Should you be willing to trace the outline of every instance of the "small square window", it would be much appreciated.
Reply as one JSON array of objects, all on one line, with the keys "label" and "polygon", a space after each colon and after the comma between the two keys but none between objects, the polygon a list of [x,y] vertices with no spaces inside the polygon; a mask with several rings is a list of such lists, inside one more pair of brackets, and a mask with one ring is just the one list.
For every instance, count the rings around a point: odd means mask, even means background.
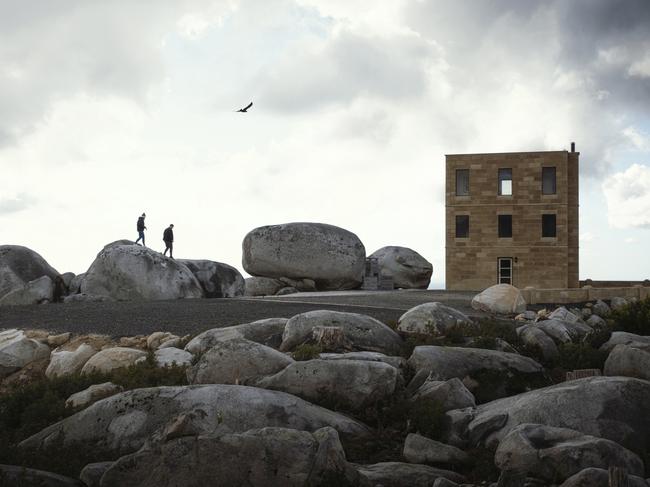
[{"label": "small square window", "polygon": [[456,169],[456,195],[461,196],[466,196],[470,194],[469,189],[469,169]]},{"label": "small square window", "polygon": [[542,214],[542,237],[556,237],[556,214]]},{"label": "small square window", "polygon": [[512,238],[512,215],[498,215],[498,238]]},{"label": "small square window", "polygon": [[498,171],[498,195],[508,196],[512,195],[512,168],[500,168]]},{"label": "small square window", "polygon": [[469,215],[456,215],[456,238],[469,238]]},{"label": "small square window", "polygon": [[551,194],[556,194],[556,167],[542,167],[542,194],[548,195]]}]

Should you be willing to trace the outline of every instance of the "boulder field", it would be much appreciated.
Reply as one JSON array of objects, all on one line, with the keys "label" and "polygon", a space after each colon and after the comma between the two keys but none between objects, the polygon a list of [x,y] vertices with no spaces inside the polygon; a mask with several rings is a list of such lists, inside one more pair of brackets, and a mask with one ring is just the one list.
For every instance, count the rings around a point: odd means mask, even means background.
[{"label": "boulder field", "polygon": [[[39,380],[67,384],[70,396],[63,398],[68,409],[42,429],[18,437],[0,453],[0,479],[15,479],[19,466],[4,463],[3,458],[25,458],[24,477],[49,485],[117,485],[324,486],[496,486],[520,477],[520,485],[606,486],[610,466],[623,469],[631,486],[648,487],[645,461],[650,447],[648,348],[650,337],[620,332],[603,335],[602,323],[591,318],[598,315],[561,307],[549,312],[527,312],[492,322],[479,321],[436,303],[408,310],[394,328],[365,315],[322,310],[211,329],[193,337],[159,331],[147,336],[115,337],[21,330],[0,330],[0,408],[4,394],[15,394],[15,387]],[[573,380],[557,377],[558,368],[571,366],[576,346],[586,354],[600,357],[601,375]],[[54,472],[43,471],[38,459],[56,458]],[[144,385],[132,386],[144,369],[149,372]],[[67,463],[77,461],[81,451],[83,460],[74,471],[66,470]],[[534,343],[543,344],[564,361],[554,359]],[[175,385],[154,384],[156,380],[174,377]],[[46,398],[56,407],[55,386]],[[45,400],[30,392],[29,404]],[[121,242],[107,248],[113,251],[124,246]]]}]

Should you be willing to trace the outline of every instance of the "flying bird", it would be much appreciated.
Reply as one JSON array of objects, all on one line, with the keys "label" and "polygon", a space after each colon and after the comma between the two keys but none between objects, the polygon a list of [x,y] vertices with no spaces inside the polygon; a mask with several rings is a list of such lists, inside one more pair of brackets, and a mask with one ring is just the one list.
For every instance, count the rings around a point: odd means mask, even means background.
[{"label": "flying bird", "polygon": [[251,102],[245,107],[238,110],[236,111],[238,112],[247,113],[248,109],[252,107],[253,103],[254,102]]}]

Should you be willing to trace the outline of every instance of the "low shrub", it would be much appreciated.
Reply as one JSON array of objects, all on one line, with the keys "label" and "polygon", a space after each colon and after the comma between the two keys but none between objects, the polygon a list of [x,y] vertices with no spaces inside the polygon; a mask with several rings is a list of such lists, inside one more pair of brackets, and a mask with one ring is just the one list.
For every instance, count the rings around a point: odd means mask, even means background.
[{"label": "low shrub", "polygon": [[650,297],[645,299],[629,303],[626,305],[612,312],[610,316],[610,322],[614,331],[622,331],[642,335],[650,335]]},{"label": "low shrub", "polygon": [[561,368],[565,371],[570,371],[580,369],[603,369],[606,360],[608,356],[608,352],[592,347],[589,343],[572,343],[570,342],[559,345],[558,350],[559,354],[554,363],[555,367]]},{"label": "low shrub", "polygon": [[317,359],[322,352],[322,348],[320,346],[312,344],[303,344],[298,346],[292,354],[293,359],[297,361],[306,361],[314,359]]},{"label": "low shrub", "polygon": [[[109,381],[122,386],[126,390],[141,388],[187,384],[185,367],[178,366],[162,368],[157,367],[151,353],[146,361],[128,368],[118,369],[106,374],[102,373],[95,373],[83,376],[79,374],[51,379],[44,378],[24,385],[14,387],[0,397],[0,463],[19,465],[35,468],[40,468],[64,475],[77,475],[78,469],[86,465],[78,463],[96,457],[93,452],[85,452],[81,446],[76,453],[73,449],[53,449],[46,455],[19,451],[16,446],[20,441],[73,414],[76,410],[66,407],[65,402],[70,395],[81,391],[92,385]],[[80,459],[72,462],[72,457]]]}]

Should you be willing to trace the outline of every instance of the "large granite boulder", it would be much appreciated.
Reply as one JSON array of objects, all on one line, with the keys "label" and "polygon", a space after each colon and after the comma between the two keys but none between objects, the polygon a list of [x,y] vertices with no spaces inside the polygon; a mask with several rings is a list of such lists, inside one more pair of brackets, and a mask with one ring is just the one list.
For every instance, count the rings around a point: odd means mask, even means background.
[{"label": "large granite boulder", "polygon": [[284,391],[325,406],[345,408],[351,410],[359,410],[393,394],[397,383],[397,368],[382,362],[351,360],[316,360],[293,362],[276,374],[259,380],[255,385],[265,388]]},{"label": "large granite boulder", "polygon": [[[609,473],[608,469],[602,468],[587,468],[569,478],[559,486],[562,487],[610,487],[611,485],[609,481]],[[627,487],[647,487],[650,485],[644,478],[632,475],[629,475],[627,481]]]},{"label": "large granite boulder", "polygon": [[29,282],[22,286],[11,291],[0,298],[0,306],[21,305],[27,305],[51,302],[53,298],[55,284],[49,276],[43,276],[39,278]]},{"label": "large granite boulder", "polygon": [[288,487],[350,485],[359,485],[359,474],[347,461],[336,430],[327,426],[312,433],[283,428],[270,427],[217,436],[186,436],[169,440],[121,458],[104,473],[101,482],[102,486],[174,487],[179,486],[217,485],[221,487]]},{"label": "large granite boulder", "polygon": [[558,356],[559,352],[558,348],[554,341],[551,337],[535,324],[526,324],[516,329],[516,332],[520,340],[529,347],[538,349],[540,352],[542,357],[547,361],[553,360]]},{"label": "large granite boulder", "polygon": [[518,314],[526,311],[526,303],[520,291],[514,286],[507,284],[497,284],[486,289],[473,298],[471,304],[472,308],[490,313],[503,314]]},{"label": "large granite boulder", "polygon": [[225,384],[249,384],[259,378],[277,373],[294,362],[292,358],[267,346],[241,338],[234,338],[226,341],[219,342],[201,356],[200,360],[192,367],[187,372],[189,383],[196,384],[218,383]]},{"label": "large granite boulder", "polygon": [[81,481],[46,471],[11,465],[0,465],[0,485],[12,487],[86,487]]},{"label": "large granite boulder", "polygon": [[415,251],[409,248],[397,246],[386,246],[376,251],[369,256],[371,258],[377,258],[381,274],[393,278],[394,287],[408,289],[427,289],[430,282],[433,269],[431,263]]},{"label": "large granite boulder", "polygon": [[266,277],[251,277],[245,279],[245,296],[265,296],[274,295],[286,286],[285,282],[278,279]]},{"label": "large granite boulder", "polygon": [[650,345],[627,345],[619,344],[610,353],[604,365],[604,375],[611,376],[620,376],[635,377],[641,379],[650,380]]},{"label": "large granite boulder", "polygon": [[108,373],[116,369],[129,367],[135,365],[138,360],[146,357],[146,352],[137,349],[125,347],[113,347],[101,351],[91,356],[82,367],[81,374],[89,374],[95,372]]},{"label": "large granite boulder", "polygon": [[443,336],[452,331],[459,330],[463,332],[478,329],[471,319],[463,313],[455,309],[438,302],[431,302],[422,304],[410,309],[399,318],[397,329],[401,332],[415,334],[424,334],[436,336]]},{"label": "large granite boulder", "polygon": [[407,363],[406,359],[400,356],[390,356],[376,352],[360,351],[362,352],[334,353],[320,353],[318,358],[322,360],[356,360],[363,361],[384,362],[396,368],[400,372],[404,372],[407,368]]},{"label": "large granite boulder", "polygon": [[170,367],[174,366],[183,367],[187,367],[191,366],[194,356],[190,353],[184,350],[174,347],[164,347],[154,351],[154,361],[158,367]]},{"label": "large granite boulder", "polygon": [[50,350],[48,346],[34,339],[28,338],[23,331],[13,329],[0,332],[0,380],[19,370],[30,363],[49,358],[50,354]]},{"label": "large granite boulder", "polygon": [[455,409],[461,409],[469,407],[475,407],[475,397],[467,388],[460,379],[454,378],[444,381],[439,381],[428,378],[415,392],[414,395],[410,398],[410,402],[416,404],[435,404],[444,412]]},{"label": "large granite boulder", "polygon": [[647,413],[647,405],[650,401],[650,382],[629,377],[605,377],[601,376],[575,380],[497,400],[468,409],[447,412],[451,425],[449,439],[464,445],[497,445],[511,430],[524,423],[533,423],[576,430],[584,434],[600,437],[614,441],[638,454],[642,453],[650,447],[650,417]]},{"label": "large granite boulder", "polygon": [[431,487],[434,482],[439,478],[443,478],[451,480],[458,483],[463,482],[464,478],[461,474],[454,472],[426,465],[396,462],[383,462],[381,463],[366,465],[357,465],[356,468],[361,475],[371,486],[396,487]]},{"label": "large granite boulder", "polygon": [[123,391],[123,387],[112,383],[111,381],[99,384],[93,384],[86,389],[69,396],[66,401],[66,407],[77,408],[87,407],[93,403],[110,396],[114,395]]},{"label": "large granite boulder", "polygon": [[178,260],[189,269],[199,281],[207,298],[226,298],[240,296],[244,295],[245,287],[244,279],[240,272],[235,268],[226,264],[208,260],[194,260],[183,259]]},{"label": "large granite boulder", "polygon": [[589,333],[592,331],[592,328],[584,323],[563,321],[556,319],[550,319],[537,322],[534,326],[541,330],[557,343],[561,343],[578,342]]},{"label": "large granite boulder", "polygon": [[42,256],[30,249],[22,246],[12,245],[0,245],[0,298],[12,291],[21,288],[26,284],[43,276],[47,276],[53,281],[60,273],[49,265]]},{"label": "large granite boulder", "polygon": [[517,392],[522,392],[523,388],[542,380],[543,372],[543,367],[531,358],[512,353],[476,348],[433,346],[416,346],[408,361],[409,365],[416,371],[416,378],[424,373],[429,374],[430,379],[440,381],[446,381],[452,378],[464,379],[475,385],[469,388],[479,401],[507,396]]},{"label": "large granite boulder", "polygon": [[87,361],[99,351],[87,343],[82,343],[73,351],[69,351],[61,349],[55,349],[51,354],[50,362],[45,372],[46,377],[51,379],[57,377],[67,376],[79,373]]},{"label": "large granite boulder", "polygon": [[290,351],[311,339],[314,328],[319,327],[339,327],[355,349],[361,351],[373,351],[391,355],[399,355],[403,342],[399,335],[385,324],[373,318],[366,315],[325,310],[316,310],[294,316],[287,322],[283,334],[283,340],[280,347],[280,351]]},{"label": "large granite boulder", "polygon": [[469,455],[458,448],[424,437],[420,435],[411,433],[406,438],[403,450],[403,456],[408,462],[418,464],[449,465],[460,465],[467,464],[471,462]]},{"label": "large granite boulder", "polygon": [[188,351],[196,355],[200,355],[217,344],[235,338],[244,338],[274,348],[278,348],[282,341],[282,337],[288,319],[284,318],[269,318],[247,323],[228,327],[211,329],[201,333],[188,342],[185,348]]},{"label": "large granite boulder", "polygon": [[495,454],[495,465],[502,470],[526,471],[530,476],[552,482],[562,481],[586,468],[592,467],[603,468],[613,466],[623,468],[633,475],[644,475],[644,464],[639,456],[613,441],[584,434],[571,429],[553,427],[536,424],[522,424],[512,430],[500,443]]},{"label": "large granite boulder", "polygon": [[102,450],[124,455],[138,450],[152,434],[181,414],[195,412],[201,421],[194,425],[196,434],[215,434],[246,431],[251,429],[269,427],[283,427],[313,432],[325,426],[332,426],[344,437],[361,439],[369,435],[369,429],[359,422],[315,405],[289,394],[252,387],[220,384],[210,385],[159,387],[132,390],[104,399],[24,440],[18,447],[28,449],[66,448],[83,443]]},{"label": "large granite boulder", "polygon": [[203,290],[200,283],[186,266],[146,247],[135,245],[108,245],[98,255],[86,273],[81,284],[81,293],[96,296],[103,296],[118,300],[155,300],[189,298],[203,298]]},{"label": "large granite boulder", "polygon": [[340,290],[357,288],[362,283],[365,263],[365,248],[357,236],[346,230],[330,225],[318,223],[289,223],[285,224],[260,227],[253,230],[246,235],[243,242],[243,268],[253,276],[280,278],[301,279],[305,278],[313,280],[319,290]]},{"label": "large granite boulder", "polygon": [[626,345],[639,347],[650,346],[650,336],[644,336],[626,332],[613,331],[608,341],[599,348],[604,351],[611,351],[618,345]]}]

